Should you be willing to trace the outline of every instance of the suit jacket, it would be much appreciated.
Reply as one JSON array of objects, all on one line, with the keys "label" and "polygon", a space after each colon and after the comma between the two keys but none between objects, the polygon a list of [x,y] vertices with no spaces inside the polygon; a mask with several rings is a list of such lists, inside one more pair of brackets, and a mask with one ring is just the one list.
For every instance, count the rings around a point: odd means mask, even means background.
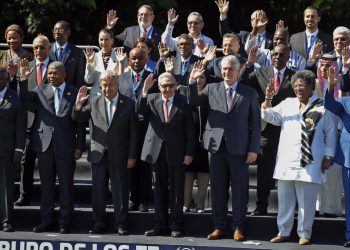
[{"label": "suit jacket", "polygon": [[1,129],[0,138],[0,158],[12,158],[15,149],[20,149],[24,150],[26,136],[25,135],[26,121],[25,123],[26,114],[21,105],[17,93],[9,88],[8,87],[6,91],[0,106],[0,131]]},{"label": "suit jacket", "polygon": [[[124,31],[115,37],[118,42],[119,40],[120,45],[124,46],[125,50],[126,53],[130,53],[129,52],[134,46],[136,41],[140,36],[140,27],[138,26],[131,26],[126,28],[125,27]],[[150,57],[153,61],[158,61],[159,57],[159,53],[157,48],[156,48],[159,43],[160,41],[161,43],[161,36],[163,32],[163,30],[152,25],[153,29],[152,34],[151,33],[151,38],[155,47],[152,50]]]},{"label": "suit jacket", "polygon": [[[292,35],[290,38],[290,44],[292,49],[301,55],[307,60],[308,60],[307,50],[306,45],[306,32],[304,31]],[[333,50],[333,43],[332,36],[320,30],[319,29],[315,43],[322,42],[323,44],[323,53],[327,53]]]},{"label": "suit jacket", "polygon": [[211,153],[216,153],[219,149],[223,138],[225,139],[228,152],[232,155],[244,155],[248,152],[259,152],[260,144],[260,135],[261,127],[260,110],[256,91],[253,89],[240,83],[238,83],[231,107],[229,111],[226,102],[226,92],[224,82],[207,84],[203,91],[198,94],[196,84],[189,84],[189,91],[188,100],[191,105],[198,106],[208,103],[208,119],[203,137],[204,147]]},{"label": "suit jacket", "polygon": [[[67,50],[63,57],[62,62],[65,66],[65,70],[66,74],[65,81],[70,84],[74,86],[78,89],[85,84],[84,80],[84,76],[86,60],[83,50],[70,43],[67,43]],[[56,48],[55,43],[51,43],[50,57],[52,61],[58,61]]]},{"label": "suit jacket", "polygon": [[[179,55],[175,57],[174,58],[174,67],[171,73],[174,75],[178,85],[182,85],[187,86],[188,84],[188,80],[193,67],[193,64],[197,61],[202,59],[192,54],[189,60],[189,65],[186,72],[182,77],[181,72],[181,56]],[[159,75],[165,72],[165,67],[163,59],[159,59],[157,63],[155,71],[157,75]]]},{"label": "suit jacket", "polygon": [[106,152],[109,160],[113,166],[124,167],[126,168],[128,158],[137,159],[138,139],[138,127],[136,118],[134,101],[126,96],[119,93],[117,106],[110,124],[108,122],[105,97],[102,95],[94,97],[87,105],[80,109],[75,108],[73,109],[72,118],[76,121],[85,122],[91,118],[92,129],[90,146],[90,150],[88,156],[88,161],[92,163],[99,163],[103,158]]},{"label": "suit jacket", "polygon": [[157,162],[163,143],[165,148],[169,167],[170,166],[182,166],[185,155],[194,156],[195,150],[195,142],[194,125],[191,110],[187,103],[186,98],[182,95],[175,93],[171,110],[169,114],[168,123],[165,123],[163,109],[162,93],[157,93],[153,94],[148,94],[147,97],[140,96],[137,102],[137,112],[142,114],[148,118],[149,123],[144,142],[140,159],[150,164],[154,164]]},{"label": "suit jacket", "polygon": [[[219,20],[219,30],[220,34],[222,37],[227,33],[232,33],[238,36],[240,40],[240,47],[239,54],[243,56],[241,57],[247,58],[248,56],[245,50],[244,51],[244,46],[250,33],[251,32],[245,31],[241,31],[237,33],[231,30],[229,26],[229,22],[227,17],[226,19],[222,20]],[[272,50],[273,48],[273,35],[266,33],[265,49],[269,49]]]},{"label": "suit jacket", "polygon": [[74,150],[77,149],[84,150],[85,142],[85,124],[74,122],[71,117],[72,110],[74,106],[78,90],[66,83],[61,99],[58,113],[56,116],[54,105],[54,94],[52,86],[49,84],[45,84],[30,91],[28,91],[28,81],[26,80],[20,83],[20,97],[27,103],[32,103],[36,109],[36,118],[33,128],[31,140],[32,146],[32,150],[36,152],[45,152],[52,142],[54,152],[61,157],[66,158],[72,158],[74,155]]}]

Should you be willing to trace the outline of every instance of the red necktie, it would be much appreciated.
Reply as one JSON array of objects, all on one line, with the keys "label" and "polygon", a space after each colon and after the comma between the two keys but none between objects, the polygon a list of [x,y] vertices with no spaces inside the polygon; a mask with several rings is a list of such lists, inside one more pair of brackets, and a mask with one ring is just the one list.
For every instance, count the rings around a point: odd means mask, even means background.
[{"label": "red necktie", "polygon": [[143,31],[142,37],[146,37],[147,35],[147,29],[145,27]]},{"label": "red necktie", "polygon": [[165,123],[168,123],[168,104],[169,100],[167,99],[166,98],[163,102],[163,108]]},{"label": "red necktie", "polygon": [[280,87],[280,72],[278,71],[276,75],[275,81],[274,84],[275,94],[273,95],[276,95]]},{"label": "red necktie", "polygon": [[37,76],[37,83],[40,87],[42,84],[42,63],[38,63]]},{"label": "red necktie", "polygon": [[135,85],[136,84],[139,82],[139,75],[137,72],[134,76]]}]

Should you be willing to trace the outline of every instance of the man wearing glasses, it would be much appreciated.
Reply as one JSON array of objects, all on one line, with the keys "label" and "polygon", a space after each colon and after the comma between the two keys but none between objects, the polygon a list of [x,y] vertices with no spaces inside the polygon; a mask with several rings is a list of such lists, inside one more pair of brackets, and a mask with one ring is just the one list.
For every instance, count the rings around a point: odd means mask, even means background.
[{"label": "man wearing glasses", "polygon": [[[160,29],[152,25],[155,17],[152,7],[149,5],[142,5],[138,10],[137,16],[138,26],[132,26],[125,28],[123,32],[116,36],[115,39],[119,44],[117,43],[118,46],[124,46],[126,53],[128,53],[134,47],[136,40],[140,37],[145,37],[153,40],[153,44],[158,44],[161,40],[161,35],[163,31]],[[112,29],[116,24],[119,18],[117,15],[116,10],[110,10],[107,14],[107,28]],[[157,61],[159,57],[158,50],[152,50],[150,57],[153,61]]]},{"label": "man wearing glasses", "polygon": [[71,33],[70,24],[65,21],[58,21],[54,26],[52,32],[55,42],[51,43],[50,57],[53,61],[57,61],[62,62],[65,66],[66,75],[65,80],[68,83],[78,88],[85,85],[84,78],[85,66],[86,62],[83,50],[68,42],[68,39]]},{"label": "man wearing glasses", "polygon": [[[184,200],[184,187],[185,167],[192,162],[195,146],[194,125],[191,110],[187,103],[186,97],[175,92],[177,84],[174,77],[171,73],[165,72],[158,77],[158,86],[161,93],[148,94],[149,89],[154,85],[153,74],[149,75],[144,83],[143,92],[137,102],[136,112],[140,113],[149,118],[149,123],[144,142],[141,155],[141,159],[152,165],[155,176],[155,191],[154,195],[155,205],[155,216],[156,224],[154,229],[145,232],[145,236],[171,235],[171,237],[180,237],[182,233],[183,206]],[[168,214],[168,208],[170,208],[170,217]]]}]

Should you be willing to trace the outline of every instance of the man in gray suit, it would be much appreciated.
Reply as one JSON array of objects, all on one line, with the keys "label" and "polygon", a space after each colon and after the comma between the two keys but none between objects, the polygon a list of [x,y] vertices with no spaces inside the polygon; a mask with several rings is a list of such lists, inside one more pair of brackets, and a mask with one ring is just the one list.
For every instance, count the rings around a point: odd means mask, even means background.
[{"label": "man in gray suit", "polygon": [[92,166],[92,179],[93,185],[92,189],[93,223],[93,228],[88,232],[91,234],[98,234],[106,231],[106,177],[108,173],[111,183],[115,219],[114,223],[115,231],[118,235],[124,235],[128,234],[127,227],[127,220],[129,183],[129,169],[133,168],[137,159],[138,131],[134,101],[126,96],[118,92],[119,83],[118,76],[111,71],[108,70],[100,75],[100,83],[102,95],[95,97],[85,106],[83,106],[88,98],[87,92],[87,88],[84,86],[80,88],[72,115],[74,120],[83,122],[91,119],[92,123],[91,144],[88,159]]},{"label": "man in gray suit", "polygon": [[[135,167],[131,169],[130,182],[130,195],[129,210],[138,210],[142,212],[148,212],[148,201],[150,200],[152,191],[152,173],[149,164],[140,159],[141,151],[142,147],[139,147],[137,161]],[[129,54],[129,66],[131,70],[120,75],[119,78],[119,92],[122,94],[127,96],[135,101],[142,93],[144,82],[147,77],[151,72],[146,70],[145,66],[148,58],[146,52],[138,48],[133,48]],[[146,132],[148,124],[148,120],[142,115],[138,113],[139,137],[138,145],[142,145]],[[152,93],[158,90],[156,83],[149,92]]]},{"label": "man in gray suit", "polygon": [[[26,145],[24,153],[21,164],[20,196],[14,204],[14,205],[18,206],[22,206],[29,205],[31,200],[31,196],[33,187],[33,175],[37,154],[31,148],[30,138],[31,138],[35,117],[35,106],[29,103],[24,107],[27,111],[27,134]],[[28,79],[28,91],[32,90],[41,85],[47,84],[47,71],[48,65],[53,61],[49,58],[50,48],[51,48],[49,40],[46,36],[38,35],[33,41],[33,53],[35,57],[34,60],[30,61],[28,67],[34,69],[32,75],[31,73]],[[13,86],[16,91],[18,90],[18,86]]]},{"label": "man in gray suit", "polygon": [[221,63],[222,74],[224,81],[217,83],[207,84],[203,91],[197,92],[196,80],[204,73],[204,66],[200,63],[196,63],[190,77],[189,93],[188,98],[191,105],[198,106],[208,102],[209,112],[206,127],[203,137],[204,148],[209,151],[209,161],[210,177],[212,200],[212,217],[215,231],[208,235],[208,239],[218,239],[223,237],[227,224],[227,187],[231,181],[232,205],[232,222],[231,227],[233,232],[233,239],[237,241],[241,241],[245,239],[243,232],[245,228],[245,219],[247,210],[248,186],[248,165],[256,160],[260,145],[260,133],[261,129],[260,118],[260,110],[258,102],[257,93],[254,89],[237,82],[240,66],[239,60],[235,56],[231,55],[224,58]]},{"label": "man in gray suit", "polygon": [[301,55],[307,60],[308,60],[311,54],[313,49],[315,48],[316,44],[321,43],[323,44],[323,52],[327,53],[333,50],[333,44],[331,35],[328,34],[318,29],[318,24],[321,19],[320,13],[318,8],[314,6],[308,6],[304,11],[304,21],[306,30],[292,35],[290,39],[290,43],[292,50],[293,50]]},{"label": "man in gray suit", "polygon": [[14,163],[19,164],[21,159],[25,144],[25,114],[20,105],[19,99],[15,91],[11,90],[8,86],[9,79],[9,75],[6,68],[0,67],[0,131],[1,129],[0,138],[0,214],[0,221],[4,232],[12,232],[13,230],[12,224],[13,210],[13,195],[14,173]]},{"label": "man in gray suit", "polygon": [[[142,96],[138,99],[137,106],[137,112],[149,118],[149,123],[142,150],[141,159],[152,165],[155,175],[155,191],[154,195],[156,224],[154,229],[145,232],[146,236],[168,235],[170,227],[172,237],[181,237],[184,196],[185,165],[189,165],[192,161],[194,153],[195,147],[194,124],[191,110],[185,97],[179,93],[175,93],[176,89],[176,84],[175,77],[170,73],[167,72],[160,75],[158,79],[158,85],[161,93],[148,94],[149,89],[154,85],[153,74],[149,75],[144,84]],[[168,221],[168,209],[170,206],[170,221]]]},{"label": "man in gray suit", "polygon": [[27,62],[23,59],[21,62],[20,74],[23,81],[20,84],[20,97],[27,103],[31,103],[34,107],[36,111],[36,117],[31,138],[32,150],[36,152],[38,156],[38,163],[41,185],[41,203],[40,207],[41,217],[41,224],[33,229],[35,233],[47,231],[53,228],[55,223],[54,208],[56,173],[59,181],[60,211],[58,221],[60,225],[59,232],[66,235],[69,231],[74,209],[73,196],[73,178],[75,166],[75,161],[81,157],[85,144],[85,128],[83,123],[77,123],[72,120],[71,115],[75,100],[78,91],[73,87],[64,81],[65,75],[65,69],[63,63],[59,62],[53,62],[48,66],[47,71],[48,80],[49,84],[45,84],[29,91],[27,86],[28,82],[27,79],[34,69],[29,69]]}]

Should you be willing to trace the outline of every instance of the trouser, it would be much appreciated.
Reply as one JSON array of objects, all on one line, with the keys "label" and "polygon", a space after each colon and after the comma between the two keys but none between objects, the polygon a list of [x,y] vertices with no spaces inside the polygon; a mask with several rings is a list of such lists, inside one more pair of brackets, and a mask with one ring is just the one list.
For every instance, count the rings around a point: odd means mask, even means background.
[{"label": "trouser", "polygon": [[14,170],[14,166],[11,158],[0,158],[0,222],[1,224],[6,223],[11,223],[12,221],[13,209],[13,196]]},{"label": "trouser", "polygon": [[186,171],[185,176],[184,207],[188,208],[189,209],[191,205],[192,199],[193,184],[195,177],[197,180],[198,190],[196,200],[196,206],[197,210],[203,210],[204,208],[205,201],[207,189],[209,181],[209,173],[199,172],[187,172]]}]

